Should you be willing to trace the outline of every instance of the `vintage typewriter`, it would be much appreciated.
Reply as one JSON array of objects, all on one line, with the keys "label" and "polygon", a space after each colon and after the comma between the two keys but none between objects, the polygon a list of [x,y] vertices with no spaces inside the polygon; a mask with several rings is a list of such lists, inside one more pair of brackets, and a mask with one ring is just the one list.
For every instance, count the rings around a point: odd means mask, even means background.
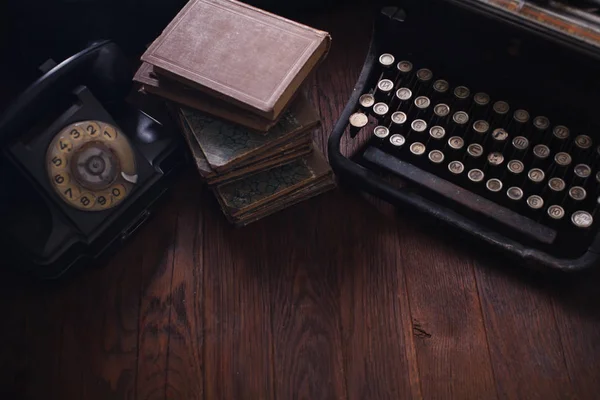
[{"label": "vintage typewriter", "polygon": [[[584,18],[564,12],[572,5],[504,0],[440,0],[418,1],[405,0],[380,9],[375,20],[370,48],[354,91],[329,139],[329,159],[338,176],[347,183],[402,207],[410,206],[470,233],[474,236],[525,261],[526,265],[569,271],[585,269],[597,263],[600,255],[600,119],[598,94],[600,90],[600,27],[595,23],[596,13],[579,8]],[[341,139],[361,144],[355,154],[341,154]]]}]

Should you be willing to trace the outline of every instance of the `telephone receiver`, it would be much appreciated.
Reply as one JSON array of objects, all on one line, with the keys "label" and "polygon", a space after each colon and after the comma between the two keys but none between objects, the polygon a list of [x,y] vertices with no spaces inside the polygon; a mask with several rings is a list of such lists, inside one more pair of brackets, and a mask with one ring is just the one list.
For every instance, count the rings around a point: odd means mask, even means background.
[{"label": "telephone receiver", "polygon": [[0,197],[0,240],[10,244],[12,266],[42,278],[57,278],[75,266],[84,267],[97,264],[123,244],[149,217],[170,186],[176,172],[185,164],[183,154],[185,146],[165,104],[159,99],[132,90],[133,67],[116,43],[106,40],[91,43],[87,48],[55,65],[50,60],[40,68],[47,71],[19,95],[0,118],[0,177],[3,186]]}]

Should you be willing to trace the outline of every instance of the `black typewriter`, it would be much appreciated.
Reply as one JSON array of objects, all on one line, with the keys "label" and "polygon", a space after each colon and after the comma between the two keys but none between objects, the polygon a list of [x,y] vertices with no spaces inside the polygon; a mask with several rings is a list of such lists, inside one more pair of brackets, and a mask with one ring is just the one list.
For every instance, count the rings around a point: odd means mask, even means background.
[{"label": "black typewriter", "polygon": [[[376,18],[370,48],[354,91],[329,139],[329,159],[341,180],[399,206],[411,206],[472,234],[476,237],[525,261],[527,265],[569,271],[585,269],[597,263],[600,255],[600,100],[600,26],[562,14],[544,4],[505,0],[442,0],[414,1],[406,0],[381,9]],[[347,156],[339,151],[343,135],[347,140],[360,142],[359,151]]]}]

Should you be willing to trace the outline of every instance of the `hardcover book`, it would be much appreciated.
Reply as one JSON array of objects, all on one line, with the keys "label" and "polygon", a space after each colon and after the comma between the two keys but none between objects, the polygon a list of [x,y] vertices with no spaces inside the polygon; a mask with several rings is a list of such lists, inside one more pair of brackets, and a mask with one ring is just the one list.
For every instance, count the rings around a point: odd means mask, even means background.
[{"label": "hardcover book", "polygon": [[276,120],[289,104],[298,88],[329,51],[331,39],[328,33],[303,25],[234,0],[191,0],[177,15],[141,57],[142,61],[151,64],[158,75],[177,81],[271,120]]}]

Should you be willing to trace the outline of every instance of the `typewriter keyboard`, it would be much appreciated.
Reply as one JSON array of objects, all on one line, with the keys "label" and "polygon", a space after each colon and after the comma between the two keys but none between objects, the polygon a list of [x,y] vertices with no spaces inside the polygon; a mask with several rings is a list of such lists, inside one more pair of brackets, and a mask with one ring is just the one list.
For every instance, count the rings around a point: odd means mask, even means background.
[{"label": "typewriter keyboard", "polygon": [[596,229],[600,190],[600,148],[589,132],[575,131],[548,116],[534,114],[525,108],[516,108],[502,99],[487,93],[451,83],[427,68],[385,53],[379,56],[375,84],[361,95],[356,112],[350,117],[349,124],[352,136],[362,129],[369,129],[370,145],[363,157],[424,187],[437,196],[441,196],[482,215],[532,240],[551,245],[560,239],[560,234],[570,237],[588,237]]}]

